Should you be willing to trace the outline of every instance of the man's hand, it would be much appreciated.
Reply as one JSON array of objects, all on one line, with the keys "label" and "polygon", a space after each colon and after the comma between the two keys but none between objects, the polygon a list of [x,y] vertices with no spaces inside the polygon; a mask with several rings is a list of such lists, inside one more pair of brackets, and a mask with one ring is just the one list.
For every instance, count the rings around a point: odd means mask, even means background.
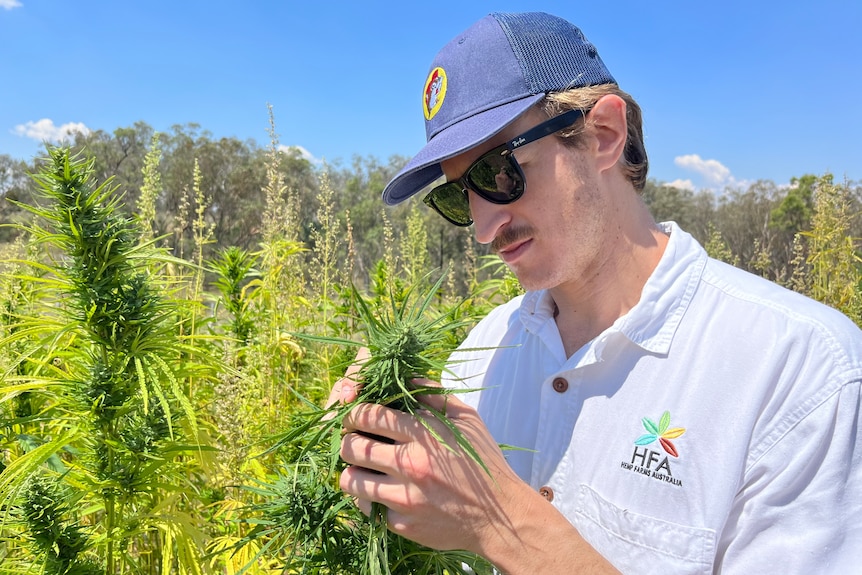
[{"label": "man's hand", "polygon": [[[446,415],[476,450],[487,471],[459,447],[451,430],[429,413],[420,413],[418,417],[382,406],[370,404],[359,404],[345,417],[341,456],[350,466],[341,475],[341,489],[355,497],[361,510],[370,515],[372,500],[386,505],[390,530],[435,549],[465,549],[481,553],[487,539],[501,537],[501,531],[512,532],[522,508],[511,498],[528,487],[520,481],[505,461],[503,454],[474,410],[451,395],[422,395],[422,402]],[[426,380],[416,380],[417,385],[440,385]],[[373,437],[387,438],[391,443]]]},{"label": "man's hand", "polygon": [[[582,539],[575,528],[548,502],[514,473],[476,411],[451,395],[421,395],[423,403],[445,415],[473,447],[487,470],[462,450],[450,429],[429,412],[413,415],[376,404],[357,404],[344,418],[341,457],[349,466],[341,475],[340,488],[353,497],[364,514],[370,514],[372,501],[386,506],[388,526],[392,531],[426,546],[442,550],[463,549],[485,557],[505,573],[618,573]],[[416,385],[440,385],[427,380],[415,380]]]}]

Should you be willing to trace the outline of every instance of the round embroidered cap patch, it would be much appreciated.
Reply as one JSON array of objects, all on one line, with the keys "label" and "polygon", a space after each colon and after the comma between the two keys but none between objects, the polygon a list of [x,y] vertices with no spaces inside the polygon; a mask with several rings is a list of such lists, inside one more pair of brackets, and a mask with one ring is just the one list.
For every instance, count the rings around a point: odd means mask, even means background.
[{"label": "round embroidered cap patch", "polygon": [[423,107],[426,120],[431,120],[439,110],[445,98],[447,87],[447,77],[445,71],[440,67],[436,67],[431,71],[425,84],[423,99]]}]

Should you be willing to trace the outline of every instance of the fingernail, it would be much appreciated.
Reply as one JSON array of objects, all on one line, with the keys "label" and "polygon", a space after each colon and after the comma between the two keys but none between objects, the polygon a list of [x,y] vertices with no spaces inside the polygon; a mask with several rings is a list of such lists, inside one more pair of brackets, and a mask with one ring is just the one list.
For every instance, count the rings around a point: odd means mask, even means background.
[{"label": "fingernail", "polygon": [[352,399],[353,395],[353,385],[346,382],[344,382],[341,388],[341,392],[340,396],[342,400]]}]

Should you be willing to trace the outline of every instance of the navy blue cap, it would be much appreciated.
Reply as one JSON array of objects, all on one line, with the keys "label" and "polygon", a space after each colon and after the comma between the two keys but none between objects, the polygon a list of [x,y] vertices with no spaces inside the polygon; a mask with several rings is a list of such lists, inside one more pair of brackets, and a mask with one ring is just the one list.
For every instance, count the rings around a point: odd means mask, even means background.
[{"label": "navy blue cap", "polygon": [[593,85],[616,83],[593,46],[577,27],[561,18],[544,13],[493,13],[480,20],[445,46],[436,56],[426,80],[423,97],[427,143],[384,188],[383,201],[392,206],[437,183],[445,181],[440,163],[488,140],[541,100],[546,93]]}]

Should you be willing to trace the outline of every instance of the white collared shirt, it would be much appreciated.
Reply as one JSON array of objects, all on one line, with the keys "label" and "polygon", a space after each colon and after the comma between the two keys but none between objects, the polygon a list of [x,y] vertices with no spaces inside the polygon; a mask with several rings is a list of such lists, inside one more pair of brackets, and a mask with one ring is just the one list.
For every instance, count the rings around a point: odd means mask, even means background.
[{"label": "white collared shirt", "polygon": [[850,573],[862,563],[862,453],[860,407],[862,372],[862,333],[847,317],[828,307],[709,257],[692,237],[671,223],[663,225],[671,237],[660,263],[644,287],[638,305],[567,359],[553,315],[554,304],[547,291],[531,292],[495,309],[472,331],[452,360],[452,369],[462,380],[448,379],[446,385],[485,389],[458,396],[477,409],[498,443],[524,448],[507,452],[508,461],[520,477],[547,496],[592,545],[624,573]]}]

